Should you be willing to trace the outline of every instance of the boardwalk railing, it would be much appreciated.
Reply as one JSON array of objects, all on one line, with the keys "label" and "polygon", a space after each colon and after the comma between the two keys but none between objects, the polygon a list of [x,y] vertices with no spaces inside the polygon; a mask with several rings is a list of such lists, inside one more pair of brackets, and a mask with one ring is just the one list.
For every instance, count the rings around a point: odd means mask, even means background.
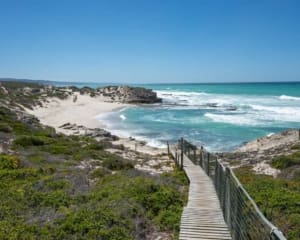
[{"label": "boardwalk railing", "polygon": [[233,172],[229,167],[225,167],[217,158],[216,156],[206,151],[203,147],[199,148],[185,140],[181,139],[178,143],[176,153],[175,160],[180,167],[184,166],[183,155],[187,156],[195,164],[200,165],[213,182],[218,196],[225,220],[231,232],[232,238],[238,240],[242,240],[246,239],[253,240],[263,239],[286,240],[284,236],[271,222],[267,220],[248,193],[244,188]]}]

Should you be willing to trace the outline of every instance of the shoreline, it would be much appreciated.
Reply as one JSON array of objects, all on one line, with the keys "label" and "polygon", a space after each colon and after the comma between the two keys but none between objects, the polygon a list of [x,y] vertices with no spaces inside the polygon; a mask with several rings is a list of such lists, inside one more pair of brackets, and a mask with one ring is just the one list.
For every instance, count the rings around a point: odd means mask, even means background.
[{"label": "shoreline", "polygon": [[[100,131],[104,132],[111,137],[113,136],[116,138],[110,142],[115,145],[124,145],[124,147],[130,150],[152,155],[162,154],[166,152],[166,147],[161,148],[149,145],[149,142],[142,139],[135,138],[134,136],[124,136],[116,134],[108,128],[105,122],[101,121],[101,115],[113,112],[120,111],[125,108],[131,106],[137,106],[140,104],[127,104],[114,101],[107,101],[107,99],[100,96],[92,97],[86,94],[80,94],[76,92],[65,99],[52,98],[48,97],[46,101],[41,107],[36,107],[32,110],[26,109],[27,112],[37,117],[41,123],[55,128],[57,132],[63,133],[67,135],[74,134],[86,134],[87,131],[96,133]],[[289,142],[297,141],[298,132],[294,130],[286,130],[284,132],[258,138],[230,151],[227,153],[251,152],[267,150]]]},{"label": "shoreline", "polygon": [[69,97],[63,100],[56,98],[48,98],[46,103],[42,105],[44,106],[34,108],[34,110],[26,109],[27,112],[35,116],[39,119],[42,124],[48,125],[55,128],[59,132],[66,134],[70,134],[70,132],[60,127],[67,123],[75,124],[79,126],[83,126],[87,128],[101,128],[106,127],[104,123],[97,119],[99,115],[120,110],[131,105],[122,103],[114,102],[110,102],[106,101],[99,97],[91,97],[87,95],[77,95],[75,103],[74,101],[74,97]]},{"label": "shoreline", "polygon": [[[85,134],[100,131],[100,129],[111,136],[114,136],[107,128],[105,123],[98,118],[103,114],[120,111],[125,108],[131,106],[136,106],[139,104],[126,104],[124,103],[107,101],[107,99],[98,96],[96,97],[91,97],[88,95],[75,94],[70,96],[63,100],[56,98],[47,98],[47,101],[42,106],[36,107],[32,110],[26,108],[26,112],[33,115],[39,119],[42,124],[53,127],[56,131],[68,135],[75,134]],[[146,141],[136,139],[133,137],[126,137],[117,135],[115,140],[111,141],[113,145],[122,145],[132,151],[135,151],[151,155],[158,155],[166,153],[166,148],[160,148],[147,145]],[[74,96],[76,96],[76,101],[74,101]]]}]

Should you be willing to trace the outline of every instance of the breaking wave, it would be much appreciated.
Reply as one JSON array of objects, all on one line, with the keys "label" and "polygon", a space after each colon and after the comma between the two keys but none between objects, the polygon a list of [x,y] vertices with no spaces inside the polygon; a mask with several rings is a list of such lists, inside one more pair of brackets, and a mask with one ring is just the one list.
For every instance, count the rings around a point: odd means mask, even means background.
[{"label": "breaking wave", "polygon": [[[127,137],[131,136],[139,140],[146,141],[148,146],[159,147],[165,147],[166,141],[176,141],[181,137],[185,137],[197,143],[203,144],[212,150],[228,150],[232,149],[246,141],[254,139],[257,137],[281,131],[287,128],[300,128],[300,97],[292,91],[281,91],[287,95],[281,95],[281,93],[266,90],[264,94],[253,94],[253,88],[240,94],[231,92],[228,94],[222,90],[215,92],[215,85],[210,89],[204,89],[200,86],[190,91],[185,88],[176,90],[174,88],[167,87],[162,90],[156,90],[157,96],[163,99],[163,103],[158,105],[131,107],[124,109],[113,114],[107,114],[100,119],[112,133],[120,136]],[[244,84],[239,87],[244,88]],[[220,89],[224,86],[220,85]]]},{"label": "breaking wave", "polygon": [[279,98],[279,99],[284,100],[293,100],[300,101],[300,97],[297,97],[285,95],[281,95]]},{"label": "breaking wave", "polygon": [[121,114],[120,117],[122,120],[126,120],[126,119],[125,115]]},{"label": "breaking wave", "polygon": [[204,116],[209,118],[215,122],[227,123],[235,125],[248,125],[252,126],[259,125],[259,122],[253,119],[249,118],[249,116],[247,115],[227,115],[221,114],[205,113]]}]

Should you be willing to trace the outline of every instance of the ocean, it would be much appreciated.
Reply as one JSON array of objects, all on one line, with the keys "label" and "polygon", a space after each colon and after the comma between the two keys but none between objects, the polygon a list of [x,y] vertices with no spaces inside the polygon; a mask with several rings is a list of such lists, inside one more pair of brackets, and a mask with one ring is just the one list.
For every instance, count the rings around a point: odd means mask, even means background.
[{"label": "ocean", "polygon": [[241,83],[207,84],[162,84],[138,85],[153,89],[159,97],[163,99],[163,103],[149,106],[134,106],[123,109],[119,111],[106,114],[99,116],[99,119],[105,123],[108,130],[117,135],[127,137],[131,136],[137,139],[146,141],[149,145],[157,147],[164,147],[167,141],[174,142],[183,137],[199,145],[204,145],[209,151],[229,151],[234,149],[249,141],[253,140],[259,137],[276,133],[289,128],[300,128],[300,82],[292,83]]}]

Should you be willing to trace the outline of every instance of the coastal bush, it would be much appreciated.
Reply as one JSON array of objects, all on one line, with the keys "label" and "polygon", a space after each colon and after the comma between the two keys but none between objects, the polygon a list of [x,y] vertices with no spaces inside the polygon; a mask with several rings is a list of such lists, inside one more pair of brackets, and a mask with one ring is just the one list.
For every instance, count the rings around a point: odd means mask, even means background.
[{"label": "coastal bush", "polygon": [[163,177],[165,182],[167,182],[171,184],[179,185],[183,185],[184,186],[189,184],[188,179],[185,174],[184,171],[180,170],[181,169],[177,166],[175,166],[174,169],[174,171],[163,173],[162,176]]},{"label": "coastal bush", "polygon": [[300,150],[300,144],[296,144],[292,146],[291,149],[294,150]]},{"label": "coastal bush", "polygon": [[109,153],[103,158],[102,163],[103,167],[104,167],[111,170],[124,170],[133,169],[134,167],[134,166],[133,162],[124,159],[116,155],[110,154]]},{"label": "coastal bush", "polygon": [[[178,185],[169,184],[169,177],[151,177],[139,174],[135,178],[124,172],[120,172],[113,175],[104,175],[98,180],[95,188],[83,195],[72,195],[74,186],[64,179],[56,179],[36,171],[36,175],[28,178],[1,178],[0,188],[0,210],[5,209],[5,214],[2,218],[6,222],[0,221],[0,236],[6,236],[12,239],[20,239],[24,236],[35,239],[106,239],[134,239],[137,235],[143,239],[150,234],[154,223],[160,231],[166,231],[177,235],[183,203],[185,196],[177,191]],[[28,217],[36,220],[30,224],[26,223]],[[19,219],[19,213],[24,213],[26,217]],[[25,169],[16,169],[20,171]],[[7,231],[7,235],[3,233]]]},{"label": "coastal bush", "polygon": [[0,121],[0,132],[3,132],[8,133],[12,132],[13,129],[6,123],[1,123]]},{"label": "coastal bush", "polygon": [[[142,214],[145,210],[147,216],[156,223],[160,228],[162,230],[170,231],[174,233],[178,232],[181,214],[183,206],[186,200],[186,195],[177,191],[179,186],[175,184],[169,184],[168,180],[165,177],[159,178],[144,176],[129,177],[123,174],[118,174],[116,175],[106,176],[99,181],[99,191],[94,192],[94,198],[98,201],[106,199],[110,202],[114,202],[117,200],[126,199],[138,203],[138,206],[142,206],[142,209],[137,209],[129,214]],[[127,212],[129,210],[123,209]]]},{"label": "coastal bush", "polygon": [[19,168],[20,164],[20,161],[18,157],[4,154],[0,154],[0,169],[15,169]]},{"label": "coastal bush", "polygon": [[[22,180],[22,183],[18,181],[11,185],[0,189],[0,193],[5,190],[9,192],[10,200],[3,200],[5,196],[0,196],[1,203],[0,210],[4,207],[9,210],[4,220],[8,218],[16,223],[14,225],[9,222],[5,222],[0,221],[0,236],[4,236],[5,231],[9,232],[7,236],[12,237],[14,232],[16,239],[23,239],[21,233],[25,231],[24,236],[37,239],[136,239],[135,235],[140,237],[137,239],[145,239],[151,232],[155,223],[158,231],[166,231],[174,235],[178,234],[178,230],[183,203],[184,196],[175,190],[180,186],[167,183],[165,177],[160,178],[143,175],[132,177],[124,171],[111,175],[103,176],[97,183],[96,187],[86,194],[78,196],[73,196],[69,194],[70,190],[74,187],[67,181],[62,179],[56,180],[52,177],[42,180],[46,176],[41,175],[37,176],[36,181]],[[19,219],[17,222],[17,213],[31,211],[31,209],[37,209],[29,215],[34,214],[38,222],[26,223],[26,219]],[[22,191],[16,191],[14,186],[20,189],[21,186]],[[57,214],[60,214],[58,218],[53,217]],[[35,214],[42,212],[41,216]],[[53,210],[54,215],[50,217]]]},{"label": "coastal bush", "polygon": [[47,144],[51,143],[50,142],[48,138],[39,136],[19,136],[14,142],[15,145],[18,145],[23,147],[36,146],[41,146]]},{"label": "coastal bush", "polygon": [[[16,129],[22,129],[22,132],[24,132],[26,127],[25,128],[25,124],[24,124],[19,121],[17,121],[17,118],[15,114],[7,108],[3,107],[0,107],[0,123],[2,127],[1,127],[4,132],[12,132],[12,131],[16,132]],[[7,131],[9,127],[10,130],[11,128],[11,131]]]},{"label": "coastal bush", "polygon": [[12,114],[12,113],[9,109],[2,106],[0,106],[0,120],[5,120],[9,118]]},{"label": "coastal bush", "polygon": [[27,158],[31,163],[37,164],[41,164],[46,162],[46,158],[40,153],[36,152],[34,154],[30,154]]},{"label": "coastal bush", "polygon": [[[182,172],[177,171],[155,176],[134,169],[134,162],[105,151],[106,143],[99,143],[90,137],[76,136],[67,136],[55,133],[53,129],[42,126],[31,119],[19,119],[11,110],[0,107],[0,122],[6,124],[14,130],[8,134],[15,140],[13,146],[14,155],[0,154],[0,239],[115,239],[145,239],[154,232],[164,231],[173,236],[177,236],[181,213],[187,198],[187,180]],[[82,160],[86,160],[91,165],[86,168],[82,167]]]},{"label": "coastal bush", "polygon": [[158,215],[155,219],[155,222],[159,225],[161,230],[166,230],[170,231],[170,230],[174,232],[174,233],[179,232],[180,227],[180,223],[182,211],[182,208],[179,206],[173,206],[166,209],[161,210]]},{"label": "coastal bush", "polygon": [[35,177],[39,175],[40,171],[39,169],[26,168],[22,168],[20,169],[6,169],[0,170],[0,180],[21,180],[26,178]]},{"label": "coastal bush", "polygon": [[295,152],[295,153],[288,155],[281,156],[277,158],[275,158],[272,162],[272,166],[275,168],[279,169],[283,169],[296,165],[300,165],[300,152]]},{"label": "coastal bush", "polygon": [[97,168],[91,172],[90,177],[94,179],[97,178],[101,178],[111,173],[110,171],[104,168],[98,167],[100,168]]},{"label": "coastal bush", "polygon": [[85,148],[92,150],[104,150],[104,149],[103,145],[98,143],[99,142],[94,142],[90,144]]},{"label": "coastal bush", "polygon": [[255,174],[248,166],[234,170],[237,176],[246,189],[248,191],[264,214],[271,222],[281,230],[282,230],[287,238],[293,240],[299,239],[300,231],[300,209],[299,205],[300,201],[300,181],[294,181],[283,179],[276,179],[271,176],[260,174]]}]

